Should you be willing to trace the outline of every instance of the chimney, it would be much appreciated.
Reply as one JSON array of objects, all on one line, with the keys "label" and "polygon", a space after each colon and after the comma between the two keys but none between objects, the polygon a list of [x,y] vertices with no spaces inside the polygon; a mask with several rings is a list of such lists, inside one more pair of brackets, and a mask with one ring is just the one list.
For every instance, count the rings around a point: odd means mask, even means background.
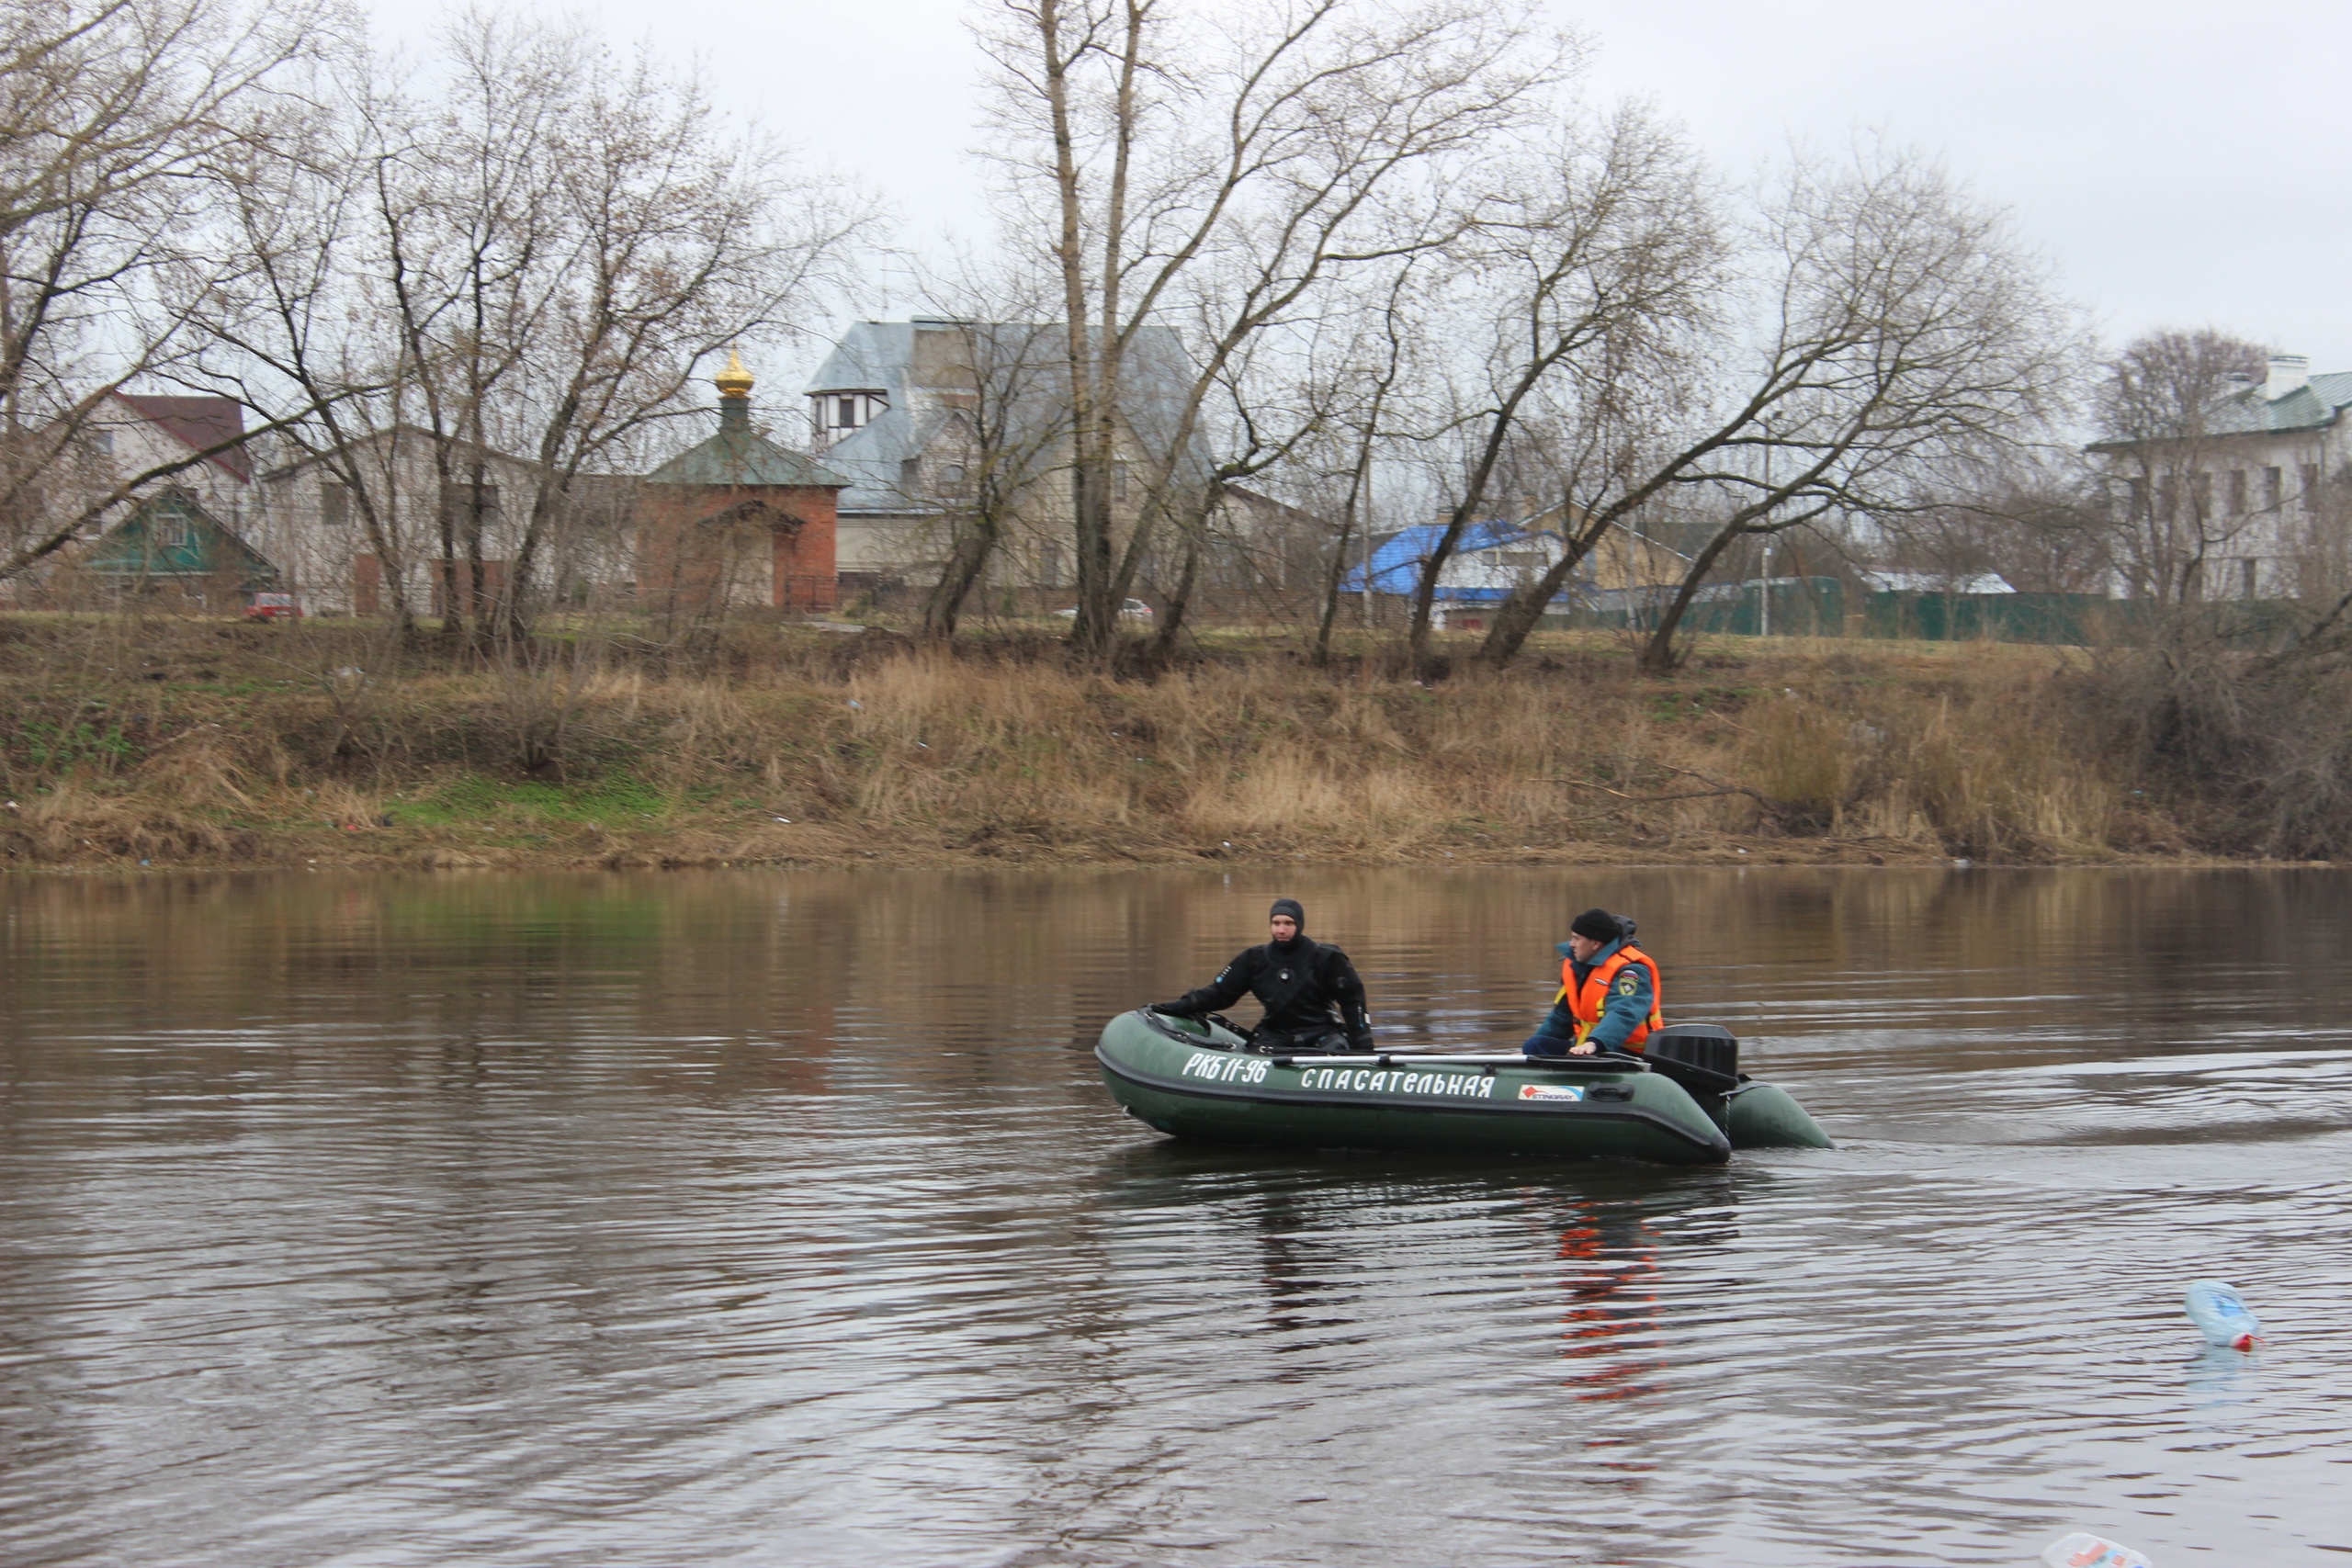
[{"label": "chimney", "polygon": [[2275,402],[2310,385],[2309,360],[2304,355],[2273,355],[2268,361],[2268,374],[2263,389],[2265,400]]}]

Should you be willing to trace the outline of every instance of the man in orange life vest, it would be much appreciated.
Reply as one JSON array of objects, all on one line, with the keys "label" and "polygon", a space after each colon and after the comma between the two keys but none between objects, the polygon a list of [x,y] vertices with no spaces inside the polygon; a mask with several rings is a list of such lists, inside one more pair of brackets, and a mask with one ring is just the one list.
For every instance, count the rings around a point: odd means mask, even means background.
[{"label": "man in orange life vest", "polygon": [[1662,1025],[1659,1011],[1660,984],[1655,961],[1633,943],[1634,922],[1595,907],[1571,921],[1569,940],[1556,948],[1563,957],[1562,987],[1551,1012],[1521,1049],[1528,1055],[1590,1055],[1599,1052],[1639,1053],[1649,1034]]}]

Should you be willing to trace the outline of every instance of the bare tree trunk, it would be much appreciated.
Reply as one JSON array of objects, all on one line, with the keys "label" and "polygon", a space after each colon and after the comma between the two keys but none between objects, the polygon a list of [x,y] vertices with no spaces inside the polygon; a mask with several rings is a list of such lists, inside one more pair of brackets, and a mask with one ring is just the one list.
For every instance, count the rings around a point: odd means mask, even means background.
[{"label": "bare tree trunk", "polygon": [[[1030,161],[1007,160],[1053,202],[1072,425],[1069,479],[1079,599],[1069,642],[1075,657],[1099,661],[1118,632],[1118,610],[1170,511],[1168,491],[1193,483],[1200,405],[1231,358],[1265,329],[1297,317],[1303,299],[1328,275],[1440,245],[1461,231],[1455,205],[1408,209],[1380,200],[1385,186],[1415,178],[1430,164],[1470,154],[1484,132],[1524,124],[1566,55],[1539,43],[1520,19],[1464,0],[1442,0],[1373,20],[1340,0],[1310,0],[1291,10],[1248,12],[1206,32],[1178,34],[1165,0],[1001,0],[981,41],[1001,68],[998,84],[1015,141],[1034,138]],[[1129,455],[1153,479],[1123,551],[1117,543],[1116,465]],[[1186,348],[1189,365],[1136,363],[1150,334],[1169,334],[1180,307],[1197,311],[1204,327]],[[1160,37],[1195,56],[1206,47],[1216,58],[1159,58],[1152,49]],[[1206,141],[1194,139],[1176,117],[1188,112]]]},{"label": "bare tree trunk", "polygon": [[1598,536],[1566,527],[1563,525],[1563,558],[1534,581],[1518,586],[1498,608],[1477,658],[1489,668],[1500,669],[1516,658],[1525,640],[1540,624],[1543,614],[1598,542]]},{"label": "bare tree trunk", "polygon": [[1166,593],[1148,657],[1154,668],[1164,666],[1173,654],[1176,642],[1197,584],[1202,543],[1200,528],[1193,527],[1184,530],[1183,554],[1176,585]]},{"label": "bare tree trunk", "polygon": [[1636,665],[1645,674],[1663,675],[1671,673],[1680,661],[1672,640],[1685,614],[1713,566],[1741,531],[1736,527],[1725,527],[1710,539],[1696,557],[1643,648]]},{"label": "bare tree trunk", "polygon": [[983,579],[1000,541],[995,518],[985,514],[973,517],[958,532],[950,556],[925,599],[921,634],[927,639],[944,643],[955,637],[967,599]]},{"label": "bare tree trunk", "polygon": [[[1340,592],[1348,569],[1348,553],[1355,533],[1357,505],[1365,468],[1361,463],[1351,478],[1323,586],[1317,626],[1311,659],[1319,669],[1329,666],[1331,639],[1339,608]],[[1368,561],[1363,593],[1368,601],[1372,591]]]},{"label": "bare tree trunk", "polygon": [[1070,471],[1075,567],[1079,602],[1071,638],[1082,656],[1106,647],[1111,630],[1102,623],[1112,567],[1108,455],[1098,452],[1098,353],[1090,328],[1082,199],[1070,101],[1073,53],[1065,36],[1063,0],[1038,0],[1035,16],[1040,73],[1048,107],[1059,229],[1055,250],[1061,283],[1073,457]]}]

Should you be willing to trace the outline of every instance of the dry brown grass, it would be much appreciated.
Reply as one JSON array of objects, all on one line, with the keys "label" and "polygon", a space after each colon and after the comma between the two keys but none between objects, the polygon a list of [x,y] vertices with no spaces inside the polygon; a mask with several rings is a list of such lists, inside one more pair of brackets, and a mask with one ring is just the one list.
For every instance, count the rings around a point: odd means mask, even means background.
[{"label": "dry brown grass", "polygon": [[1360,861],[1503,858],[1706,858],[1736,844],[1780,853],[2051,861],[2195,842],[2128,801],[2120,767],[2084,746],[2057,652],[1842,642],[1717,641],[1671,680],[1636,678],[1627,653],[1598,638],[1548,640],[1522,667],[1499,675],[1471,669],[1430,684],[1382,675],[1370,659],[1347,672],[1315,671],[1280,646],[1226,651],[1146,682],[1070,668],[1030,642],[940,653],[892,639],[743,629],[693,668],[601,651],[520,673],[400,665],[379,645],[359,655],[322,626],[291,636],[180,627],[71,660],[0,634],[0,699],[26,724],[88,739],[8,751],[6,786],[21,804],[0,826],[0,852],[18,861],[363,858],[455,865],[532,859],[638,864],[889,858],[1188,859],[1307,854]]}]

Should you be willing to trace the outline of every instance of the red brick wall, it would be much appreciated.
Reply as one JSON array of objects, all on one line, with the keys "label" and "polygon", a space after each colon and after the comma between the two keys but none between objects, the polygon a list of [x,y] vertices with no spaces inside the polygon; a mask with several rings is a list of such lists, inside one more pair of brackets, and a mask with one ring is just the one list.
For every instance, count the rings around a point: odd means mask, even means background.
[{"label": "red brick wall", "polygon": [[[705,487],[648,486],[639,504],[638,589],[640,605],[655,613],[707,615],[727,608],[754,605],[796,612],[830,612],[837,606],[836,554],[837,521],[836,492],[824,487]],[[731,514],[738,520],[715,524],[712,520]],[[747,513],[747,503],[765,510]]]},{"label": "red brick wall", "polygon": [[788,488],[776,491],[781,507],[803,521],[798,531],[777,529],[775,539],[775,608],[794,612],[831,612],[838,608],[837,539],[837,492],[828,488]]}]

